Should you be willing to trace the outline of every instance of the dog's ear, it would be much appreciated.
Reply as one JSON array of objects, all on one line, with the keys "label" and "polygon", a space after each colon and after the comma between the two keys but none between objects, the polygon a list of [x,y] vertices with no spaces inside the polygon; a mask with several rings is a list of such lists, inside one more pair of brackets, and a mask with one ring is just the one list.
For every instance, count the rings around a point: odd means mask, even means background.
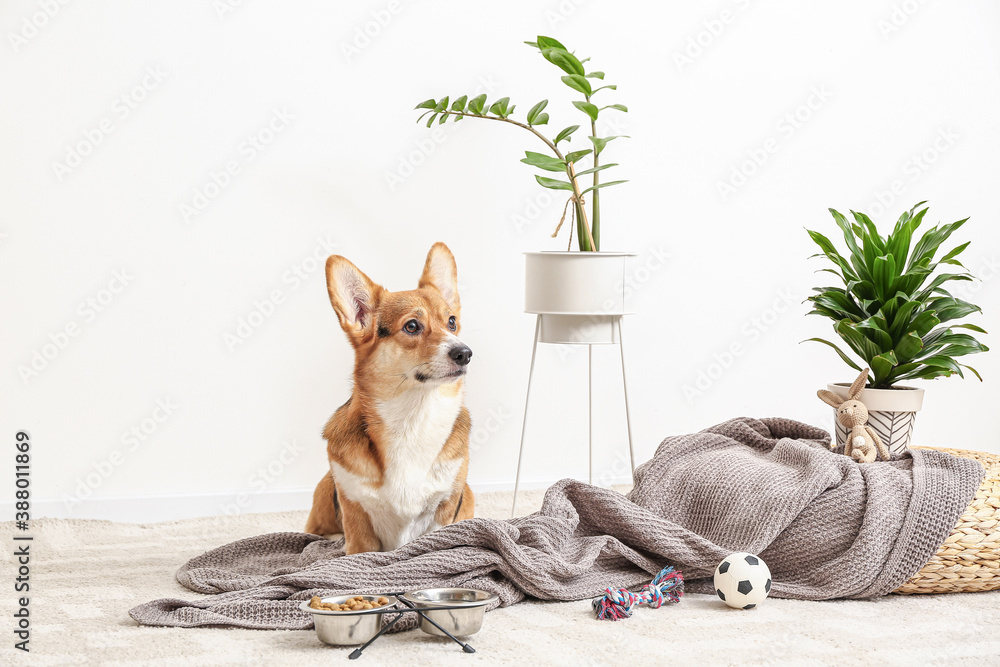
[{"label": "dog's ear", "polygon": [[326,272],[328,291],[331,302],[342,328],[351,336],[362,334],[373,327],[375,318],[375,310],[382,290],[381,286],[374,283],[350,261],[338,254],[328,257],[326,264]]},{"label": "dog's ear", "polygon": [[832,392],[822,389],[817,391],[817,395],[822,401],[835,408],[839,408],[841,404],[845,401]]},{"label": "dog's ear", "polygon": [[848,397],[851,401],[857,399],[862,393],[868,378],[869,368],[865,368],[859,375],[850,388],[848,393]]},{"label": "dog's ear", "polygon": [[457,266],[453,255],[448,247],[444,243],[438,242],[431,247],[426,260],[424,269],[418,285],[420,289],[431,287],[438,291],[451,308],[456,309],[460,308],[457,280]]}]

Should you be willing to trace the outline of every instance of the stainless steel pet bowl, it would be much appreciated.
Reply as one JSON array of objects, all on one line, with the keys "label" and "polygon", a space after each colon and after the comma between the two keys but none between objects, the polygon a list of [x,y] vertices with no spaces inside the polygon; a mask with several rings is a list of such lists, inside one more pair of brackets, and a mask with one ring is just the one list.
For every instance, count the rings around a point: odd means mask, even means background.
[{"label": "stainless steel pet bowl", "polygon": [[[334,611],[315,609],[309,606],[309,601],[305,601],[299,606],[302,610],[312,614],[315,628],[319,640],[327,644],[345,646],[363,644],[373,637],[381,628],[384,614],[365,613],[371,610],[355,611]],[[365,600],[375,602],[380,596],[388,599],[388,604],[378,607],[378,609],[388,609],[396,606],[397,600],[394,596],[361,595]],[[343,595],[321,598],[322,602],[341,604],[358,595]]]},{"label": "stainless steel pet bowl", "polygon": [[[474,589],[462,588],[435,588],[407,592],[402,595],[403,599],[420,609],[431,619],[447,631],[456,636],[466,636],[474,634],[482,628],[487,606],[498,599],[497,595]],[[419,626],[427,634],[445,636],[439,629],[422,617]],[[426,611],[437,606],[460,606],[460,609],[447,609],[436,611]]]}]

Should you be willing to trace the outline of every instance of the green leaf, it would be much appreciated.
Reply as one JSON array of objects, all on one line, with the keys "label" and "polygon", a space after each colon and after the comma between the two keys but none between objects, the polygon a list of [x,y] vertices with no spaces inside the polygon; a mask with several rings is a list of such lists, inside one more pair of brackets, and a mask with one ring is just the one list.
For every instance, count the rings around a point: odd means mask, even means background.
[{"label": "green leaf", "polygon": [[970,324],[958,324],[956,325],[952,325],[952,328],[962,328],[980,333],[987,334],[987,331],[976,325]]},{"label": "green leaf", "polygon": [[548,120],[548,115],[544,113],[545,119],[539,122],[538,121],[540,112],[547,106],[549,100],[545,99],[538,103],[531,108],[526,116],[528,125],[531,126],[539,124],[543,124]]},{"label": "green leaf", "polygon": [[576,74],[569,74],[561,77],[562,82],[571,88],[580,92],[589,97],[592,93],[592,89],[589,81],[584,76]]},{"label": "green leaf", "polygon": [[[926,264],[921,264],[901,274],[897,282],[899,291],[906,295],[911,296],[915,294],[917,290],[931,272],[931,270]],[[897,257],[897,271],[902,265]]]},{"label": "green leaf", "polygon": [[[886,322],[893,322],[896,314],[901,303],[905,303],[905,299],[898,296],[898,295],[884,301],[881,305],[878,311],[878,316]],[[888,331],[888,327],[884,330]]]},{"label": "green leaf", "polygon": [[909,376],[910,373],[922,367],[922,365],[918,363],[905,363],[896,366],[885,380],[885,386],[890,386],[894,383]]},{"label": "green leaf", "polygon": [[936,355],[922,360],[923,364],[927,366],[936,366],[950,370],[954,373],[956,373],[961,377],[965,377],[961,369],[961,365],[948,356],[942,355]]},{"label": "green leaf", "polygon": [[949,321],[963,317],[974,313],[981,312],[981,308],[975,305],[959,299],[951,297],[941,297],[930,302],[929,308],[936,312],[941,322]]},{"label": "green leaf", "polygon": [[894,349],[897,359],[904,362],[915,358],[922,350],[924,345],[922,339],[914,332],[907,332],[896,345]]},{"label": "green leaf", "polygon": [[596,154],[599,155],[604,149],[609,142],[617,138],[630,138],[626,135],[613,135],[606,137],[600,137],[590,136],[588,137],[595,147]]},{"label": "green leaf", "polygon": [[924,379],[928,380],[938,377],[949,377],[956,374],[954,371],[944,367],[934,366],[927,366],[920,364],[916,369],[906,373],[895,376],[894,382],[913,379]]},{"label": "green leaf", "polygon": [[875,297],[875,292],[872,282],[865,280],[848,281],[848,289],[858,300],[865,312],[868,312],[868,305],[871,305],[872,301]]},{"label": "green leaf", "polygon": [[811,338],[802,342],[813,341],[822,343],[834,349],[845,363],[854,369],[860,372],[863,369],[851,359],[836,345],[824,339],[818,338]]},{"label": "green leaf", "polygon": [[954,280],[961,281],[972,281],[971,275],[967,273],[957,274],[943,273],[935,276],[933,280],[918,293],[913,297],[918,300],[925,300],[929,298],[939,291],[939,287],[946,282]]},{"label": "green leaf", "polygon": [[594,190],[600,189],[628,182],[627,180],[620,180],[616,181],[612,181],[589,187],[582,191],[581,194],[585,194]]},{"label": "green leaf", "polygon": [[850,252],[850,263],[853,268],[851,272],[858,279],[871,280],[870,274],[863,262],[864,257],[856,241],[854,228],[849,224],[844,216],[834,209],[830,208],[829,211],[834,218],[836,223],[841,229],[846,243]]},{"label": "green leaf", "polygon": [[898,308],[892,320],[889,332],[894,339],[897,339],[906,332],[910,324],[912,312],[920,305],[917,301],[907,300]]},{"label": "green leaf", "polygon": [[525,42],[542,49],[549,48],[554,48],[568,50],[566,47],[557,40],[553,38],[545,36],[538,36],[535,43]]},{"label": "green leaf", "polygon": [[923,344],[929,346],[934,346],[945,336],[949,335],[952,330],[948,327],[942,327],[932,331],[924,336],[923,335],[922,342]]},{"label": "green leaf", "polygon": [[597,107],[589,102],[573,101],[573,105],[588,115],[591,119],[596,121],[598,117],[599,111]]},{"label": "green leaf", "polygon": [[[958,345],[949,345],[938,349],[937,355],[953,358],[973,354],[984,352],[989,350],[985,346],[979,345],[973,347]],[[927,362],[922,358],[915,361]]]},{"label": "green leaf", "polygon": [[575,163],[580,161],[584,157],[592,153],[592,149],[583,149],[585,150],[576,151],[566,154],[566,161]]},{"label": "green leaf", "polygon": [[482,115],[483,110],[487,97],[484,93],[469,101],[467,108],[469,112],[478,115]]},{"label": "green leaf", "polygon": [[562,161],[556,158],[536,152],[526,151],[525,157],[519,161],[548,171],[557,172],[564,172],[566,168],[566,164]]},{"label": "green leaf", "polygon": [[585,74],[587,78],[594,78],[603,80],[605,75],[604,71],[596,71]]},{"label": "green leaf", "polygon": [[911,263],[917,263],[923,260],[931,260],[941,244],[949,238],[951,234],[967,222],[968,218],[953,223],[947,224],[940,227],[936,226],[927,231],[916,244],[911,257]]},{"label": "green leaf", "polygon": [[868,363],[871,359],[881,353],[881,351],[878,346],[859,331],[854,323],[847,320],[843,320],[834,325],[835,330],[854,352]]},{"label": "green leaf", "polygon": [[987,348],[969,334],[959,333],[953,333],[950,329],[946,329],[943,334],[938,336],[932,340],[930,334],[923,339],[925,348],[929,352],[938,351],[946,347],[953,347],[971,350],[968,353],[987,351]]},{"label": "green leaf", "polygon": [[893,232],[888,238],[886,244],[887,254],[892,255],[900,267],[904,267],[912,233],[912,222],[907,213],[904,213],[897,222]]},{"label": "green leaf", "polygon": [[970,371],[978,378],[981,383],[983,380],[981,376],[977,370],[972,367],[969,366],[964,364],[960,364],[961,367],[965,368]]},{"label": "green leaf", "polygon": [[897,360],[892,351],[875,356],[871,360],[871,367],[876,386],[883,384],[885,380],[890,374],[892,370],[897,364]]},{"label": "green leaf", "polygon": [[628,110],[626,106],[621,104],[611,104],[600,108],[601,110],[608,109],[615,109],[620,111],[627,112]]},{"label": "green leaf", "polygon": [[885,320],[880,316],[874,316],[856,323],[857,329],[873,342],[882,350],[892,349],[893,341],[887,332],[888,327]]},{"label": "green leaf", "polygon": [[867,233],[863,237],[872,243],[872,247],[880,253],[885,253],[885,245],[874,224],[866,214],[859,212],[852,211],[851,212],[857,223],[863,226]]},{"label": "green leaf", "polygon": [[426,127],[430,128],[433,123],[438,116],[439,114],[435,112],[436,113],[432,113],[426,124]]},{"label": "green leaf", "polygon": [[463,95],[454,101],[451,106],[451,110],[460,112],[464,112],[466,108],[467,96]]},{"label": "green leaf", "polygon": [[939,260],[939,263],[947,263],[965,267],[959,261],[954,259],[954,258],[967,248],[970,243],[969,241],[954,248]]},{"label": "green leaf", "polygon": [[[550,62],[556,65],[561,69],[568,74],[585,75],[585,70],[583,64],[572,54],[562,47],[554,48],[548,48],[542,47],[541,51],[543,56]],[[541,48],[541,43],[538,44]]]},{"label": "green leaf", "polygon": [[557,190],[564,190],[573,191],[573,187],[569,182],[540,176],[541,175],[535,175],[536,181],[545,188]]},{"label": "green leaf", "polygon": [[438,101],[434,109],[437,111],[442,111],[448,108],[449,101],[449,97],[447,96]]},{"label": "green leaf", "polygon": [[854,271],[851,266],[839,253],[828,238],[818,232],[810,230],[806,230],[809,235],[812,239],[821,249],[826,257],[841,269],[843,278],[846,284],[849,280],[857,280],[858,276]]},{"label": "green leaf", "polygon": [[607,163],[599,166],[595,168],[588,169],[583,171],[576,172],[576,176],[581,176],[590,174],[607,169],[612,167],[619,166],[618,163]]},{"label": "green leaf", "polygon": [[883,301],[893,297],[891,295],[895,294],[894,284],[894,280],[896,273],[895,260],[892,255],[886,255],[875,258],[872,273],[874,285],[879,298]]},{"label": "green leaf", "polygon": [[505,97],[498,100],[491,105],[489,111],[495,115],[506,118],[508,114],[508,109],[509,97]]},{"label": "green leaf", "polygon": [[928,311],[923,311],[913,319],[910,325],[910,329],[920,337],[924,336],[936,326],[940,323],[940,319],[936,316],[934,312]]},{"label": "green leaf", "polygon": [[556,137],[554,144],[558,144],[560,142],[564,140],[570,140],[570,135],[572,135],[575,131],[579,129],[580,125],[573,125],[563,129]]},{"label": "green leaf", "polygon": [[617,90],[617,85],[609,84],[594,89],[592,95],[595,94],[601,90],[606,89]]},{"label": "green leaf", "polygon": [[429,99],[422,102],[415,107],[415,109],[436,109],[437,101],[433,99]]},{"label": "green leaf", "polygon": [[856,302],[851,294],[840,288],[813,288],[819,293],[806,299],[815,305],[835,314],[834,320],[849,319],[860,321],[866,319],[867,315]]}]

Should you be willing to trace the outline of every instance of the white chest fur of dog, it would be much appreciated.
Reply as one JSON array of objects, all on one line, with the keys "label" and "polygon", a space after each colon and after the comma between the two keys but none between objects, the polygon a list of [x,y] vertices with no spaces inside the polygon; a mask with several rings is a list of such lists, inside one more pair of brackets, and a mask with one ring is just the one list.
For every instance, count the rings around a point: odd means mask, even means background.
[{"label": "white chest fur of dog", "polygon": [[392,550],[438,527],[435,517],[437,507],[453,494],[455,481],[463,463],[462,459],[438,461],[438,456],[452,431],[462,405],[463,392],[443,387],[418,387],[392,399],[377,403],[377,411],[385,426],[387,437],[385,456],[386,466],[381,486],[375,487],[366,479],[353,474],[331,461],[332,474],[348,497],[362,506],[370,518],[374,532],[380,539],[383,550]]}]

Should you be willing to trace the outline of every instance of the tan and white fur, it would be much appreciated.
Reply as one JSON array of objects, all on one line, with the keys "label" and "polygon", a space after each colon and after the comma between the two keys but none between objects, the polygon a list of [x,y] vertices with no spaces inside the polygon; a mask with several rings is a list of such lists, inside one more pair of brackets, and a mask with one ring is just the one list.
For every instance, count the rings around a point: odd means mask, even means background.
[{"label": "tan and white fur", "polygon": [[865,368],[851,386],[846,400],[827,390],[823,389],[817,391],[818,397],[836,410],[837,418],[841,425],[850,430],[845,445],[844,454],[861,463],[868,463],[876,460],[876,453],[884,460],[890,460],[890,453],[876,432],[867,423],[869,415],[866,407],[860,400],[868,377],[869,369]]},{"label": "tan and white fur", "polygon": [[470,415],[463,405],[464,379],[473,351],[460,339],[460,306],[455,259],[447,246],[439,242],[430,249],[417,290],[391,292],[378,285],[342,256],[331,256],[325,263],[329,296],[340,323],[355,351],[354,389],[351,398],[332,415],[324,430],[330,469],[317,486],[305,532],[323,535],[344,533],[346,553],[393,550],[434,529],[474,515],[474,497],[466,482],[469,458]]}]

